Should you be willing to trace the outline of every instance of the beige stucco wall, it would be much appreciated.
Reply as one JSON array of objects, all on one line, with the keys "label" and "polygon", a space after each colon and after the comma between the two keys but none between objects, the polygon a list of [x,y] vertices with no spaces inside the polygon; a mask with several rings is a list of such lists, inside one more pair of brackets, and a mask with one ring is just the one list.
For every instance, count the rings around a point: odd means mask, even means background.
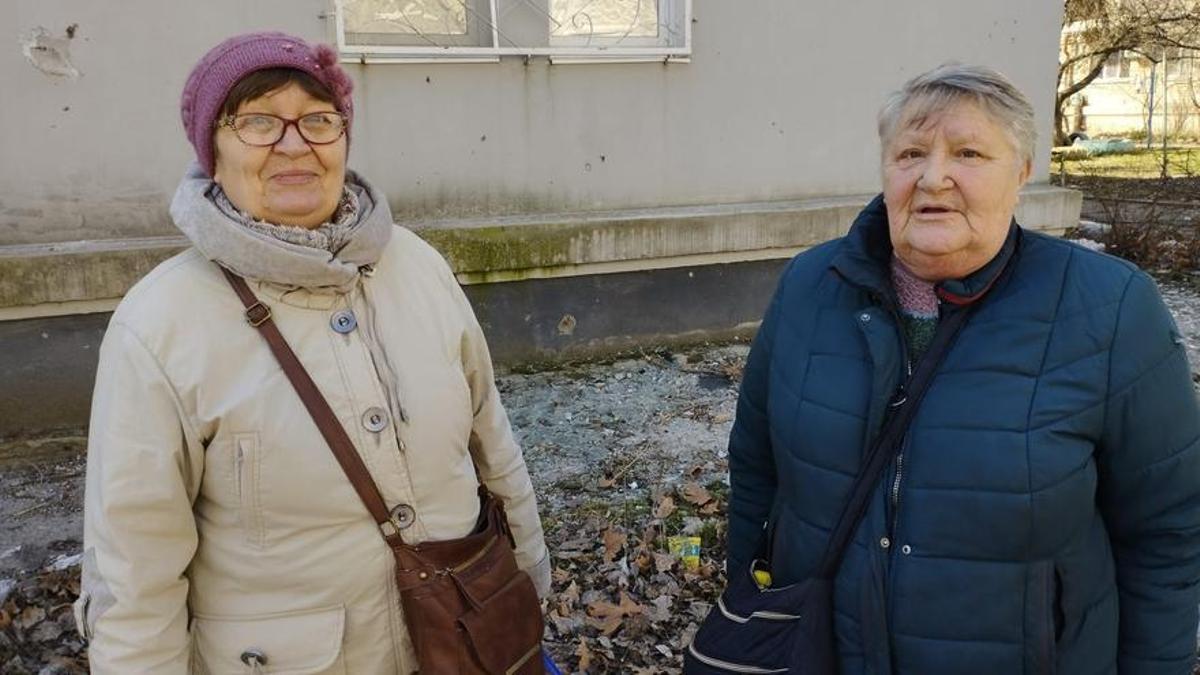
[{"label": "beige stucco wall", "polygon": [[[1088,135],[1118,135],[1131,134],[1140,137],[1146,130],[1148,79],[1141,82],[1128,80],[1104,81],[1091,84],[1083,92],[1088,102],[1082,110]],[[1196,96],[1200,91],[1200,82],[1171,80],[1167,96],[1167,112],[1166,127],[1171,137],[1185,137],[1194,138],[1200,135],[1200,110]],[[1162,99],[1163,88],[1160,82],[1156,89],[1156,99],[1153,114],[1153,131],[1155,138],[1160,138],[1164,127]]]},{"label": "beige stucco wall", "polygon": [[[498,64],[351,65],[358,86],[351,163],[384,188],[401,220],[785,200],[868,193],[878,184],[874,113],[884,94],[912,75],[949,59],[993,65],[1008,73],[1031,97],[1039,113],[1040,146],[1034,180],[1046,180],[1061,3],[1032,0],[986,3],[951,0],[833,2],[695,0],[694,49],[691,64],[548,65],[544,59],[508,59]],[[319,40],[331,38],[326,0],[211,0],[207,2],[9,0],[0,50],[0,79],[7,95],[0,116],[0,245],[171,235],[165,205],[190,154],[176,114],[179,89],[191,65],[206,49],[228,35],[252,29],[279,28]],[[18,36],[40,26],[57,36],[76,23],[69,49],[79,77],[48,76],[25,59]]]}]

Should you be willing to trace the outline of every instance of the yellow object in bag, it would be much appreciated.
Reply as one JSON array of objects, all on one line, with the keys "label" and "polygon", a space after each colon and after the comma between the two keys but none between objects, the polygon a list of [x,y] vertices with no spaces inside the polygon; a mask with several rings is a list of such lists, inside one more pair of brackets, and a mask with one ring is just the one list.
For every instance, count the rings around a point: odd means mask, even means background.
[{"label": "yellow object in bag", "polygon": [[772,577],[769,571],[760,569],[753,570],[754,579],[760,588],[770,588],[772,581]]}]

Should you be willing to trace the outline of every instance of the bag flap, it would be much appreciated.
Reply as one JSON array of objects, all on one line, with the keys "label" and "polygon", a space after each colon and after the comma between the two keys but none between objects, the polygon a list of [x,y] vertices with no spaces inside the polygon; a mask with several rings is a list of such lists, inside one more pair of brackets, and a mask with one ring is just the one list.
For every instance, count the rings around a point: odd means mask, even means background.
[{"label": "bag flap", "polygon": [[518,571],[509,582],[475,609],[470,610],[459,618],[459,623],[466,631],[474,656],[487,673],[505,675],[513,673],[542,672],[540,653],[543,625],[540,603],[531,579],[526,573]]},{"label": "bag flap", "polygon": [[195,615],[192,624],[192,632],[197,652],[209,671],[216,673],[240,673],[250,671],[241,656],[247,653],[262,654],[264,672],[300,675],[325,672],[337,661],[342,649],[345,624],[345,607],[339,606],[244,617]]}]

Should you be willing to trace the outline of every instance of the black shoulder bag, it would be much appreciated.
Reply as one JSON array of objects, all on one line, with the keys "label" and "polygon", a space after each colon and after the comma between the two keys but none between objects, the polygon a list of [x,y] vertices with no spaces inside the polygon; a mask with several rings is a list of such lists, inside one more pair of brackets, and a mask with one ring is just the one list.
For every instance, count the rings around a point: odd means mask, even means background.
[{"label": "black shoulder bag", "polygon": [[832,586],[846,549],[866,511],[871,494],[909,426],[935,372],[971,312],[970,306],[950,312],[940,323],[931,344],[907,382],[907,395],[895,403],[868,451],[815,574],[795,584],[779,588],[759,586],[753,572],[765,569],[766,561],[755,560],[748,569],[730,571],[727,587],[700,627],[684,656],[684,675],[775,674],[808,675],[833,675],[838,671],[833,624]]}]

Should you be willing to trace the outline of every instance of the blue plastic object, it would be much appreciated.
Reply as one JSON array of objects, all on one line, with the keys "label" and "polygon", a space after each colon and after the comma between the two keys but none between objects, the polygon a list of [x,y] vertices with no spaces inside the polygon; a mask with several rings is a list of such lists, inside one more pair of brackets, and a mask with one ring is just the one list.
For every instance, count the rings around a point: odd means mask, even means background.
[{"label": "blue plastic object", "polygon": [[563,675],[562,671],[556,665],[551,658],[547,650],[543,648],[542,655],[543,662],[547,675]]}]

